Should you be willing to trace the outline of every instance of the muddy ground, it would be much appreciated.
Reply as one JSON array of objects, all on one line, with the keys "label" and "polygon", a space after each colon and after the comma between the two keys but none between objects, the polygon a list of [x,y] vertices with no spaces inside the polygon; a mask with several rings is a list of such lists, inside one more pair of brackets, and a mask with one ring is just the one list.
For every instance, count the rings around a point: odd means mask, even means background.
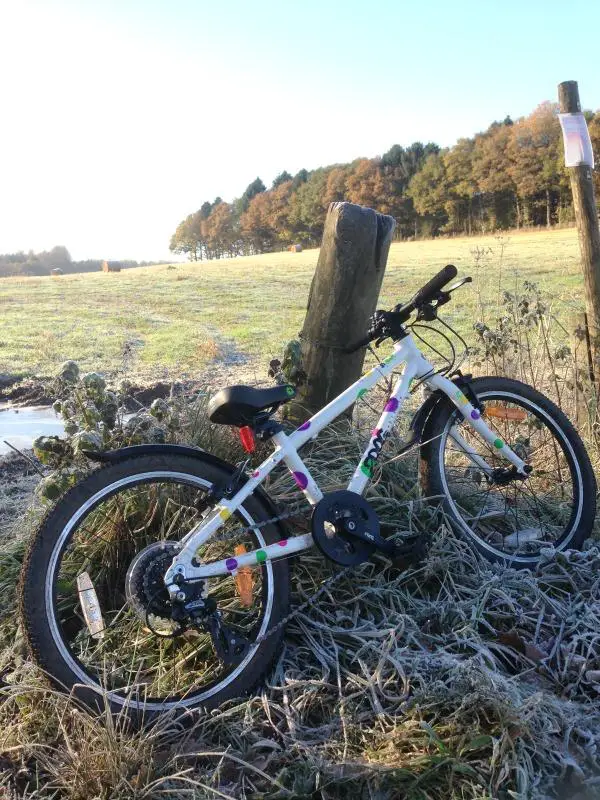
[{"label": "muddy ground", "polygon": [[[266,366],[259,363],[247,362],[234,364],[225,361],[213,364],[195,379],[181,380],[161,380],[153,382],[137,382],[133,378],[130,393],[131,401],[129,410],[133,411],[139,409],[140,405],[147,406],[155,399],[168,397],[172,395],[192,396],[200,391],[215,391],[230,384],[269,385],[273,382],[268,376]],[[49,377],[29,378],[24,379],[16,375],[0,374],[0,402],[9,402],[18,406],[38,406],[51,405],[56,398],[53,379]],[[112,385],[110,376],[105,376],[108,386]]]},{"label": "muddy ground", "polygon": [[[18,523],[25,513],[31,502],[34,491],[41,477],[32,464],[20,455],[15,453],[0,457],[0,542],[10,538],[19,537]],[[32,451],[25,453],[35,462]]]}]

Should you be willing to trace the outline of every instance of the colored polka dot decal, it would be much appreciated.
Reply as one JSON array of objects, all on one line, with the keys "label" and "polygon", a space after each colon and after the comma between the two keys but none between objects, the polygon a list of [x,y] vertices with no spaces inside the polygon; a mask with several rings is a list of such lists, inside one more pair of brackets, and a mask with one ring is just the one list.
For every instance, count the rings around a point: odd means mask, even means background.
[{"label": "colored polka dot decal", "polygon": [[476,420],[480,418],[480,412],[476,410],[473,410],[470,415],[472,419]]},{"label": "colored polka dot decal", "polygon": [[367,392],[368,390],[365,388],[363,388],[359,390],[357,396],[359,399],[363,397]]},{"label": "colored polka dot decal", "polygon": [[225,522],[231,515],[231,513],[228,509],[224,508],[220,510],[219,515]]},{"label": "colored polka dot decal", "polygon": [[457,401],[462,405],[468,404],[468,400],[466,396],[460,391],[458,391],[455,396]]},{"label": "colored polka dot decal", "polygon": [[394,412],[398,409],[399,403],[398,399],[391,397],[387,402],[384,409],[385,412]]},{"label": "colored polka dot decal", "polygon": [[372,477],[372,469],[368,466],[364,464],[360,466],[360,468],[363,473],[368,477]]},{"label": "colored polka dot decal", "polygon": [[501,449],[504,445],[503,441],[499,438],[494,441],[494,445],[497,449]]},{"label": "colored polka dot decal", "polygon": [[227,570],[232,571],[236,570],[238,566],[238,564],[237,559],[233,558],[228,558],[225,563]]},{"label": "colored polka dot decal", "polygon": [[277,543],[280,547],[284,547],[287,545],[288,541],[287,539],[283,539],[285,540],[281,540]]},{"label": "colored polka dot decal", "polygon": [[296,392],[293,386],[286,386],[286,394],[290,397],[294,396]]},{"label": "colored polka dot decal", "polygon": [[393,360],[394,356],[392,355],[391,355],[384,359],[382,363],[384,364],[388,364]]},{"label": "colored polka dot decal", "polygon": [[264,563],[267,559],[267,555],[265,551],[263,550],[258,550],[256,553],[256,559],[257,563]]},{"label": "colored polka dot decal", "polygon": [[303,490],[307,488],[308,482],[308,478],[304,473],[300,472],[293,472],[293,476],[295,481],[299,488]]},{"label": "colored polka dot decal", "polygon": [[253,478],[256,478],[260,476],[260,472],[261,471],[257,470],[253,472],[252,475]]},{"label": "colored polka dot decal", "polygon": [[382,429],[380,429],[374,428],[371,433],[372,437],[376,438],[377,437],[382,433]]},{"label": "colored polka dot decal", "polygon": [[301,425],[298,429],[298,431],[304,431],[309,429],[311,424],[310,421],[307,421]]}]

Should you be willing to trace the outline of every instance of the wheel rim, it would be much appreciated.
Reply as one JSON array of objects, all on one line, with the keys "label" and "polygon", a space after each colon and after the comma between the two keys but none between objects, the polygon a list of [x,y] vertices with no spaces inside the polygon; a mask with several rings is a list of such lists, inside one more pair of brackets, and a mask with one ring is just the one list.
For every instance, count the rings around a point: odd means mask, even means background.
[{"label": "wheel rim", "polygon": [[[212,483],[192,475],[165,470],[141,473],[113,482],[95,494],[74,514],[63,528],[53,549],[45,585],[45,606],[52,636],[64,660],[83,684],[108,697],[113,703],[157,711],[200,704],[228,686],[248,667],[259,648],[252,647],[235,667],[225,668],[216,657],[208,634],[187,634],[179,639],[158,640],[124,599],[124,579],[135,547],[138,552],[149,538],[177,540],[202,518],[202,501]],[[234,578],[230,576],[212,580],[210,591],[215,594],[226,623],[242,627],[252,641],[266,632],[272,612],[274,591],[272,563],[266,562],[252,571],[251,610],[245,612],[245,625],[240,625],[243,616]],[[106,630],[101,640],[93,639],[83,620],[81,605],[75,589],[77,575],[85,571],[89,574],[100,602]],[[236,543],[243,544],[249,549],[266,546],[260,528],[254,528],[251,532],[228,542],[210,540],[198,554],[202,560],[212,560],[223,556],[225,547],[230,555]],[[236,526],[249,527],[257,524],[247,509],[242,508],[224,528],[225,534]],[[208,658],[209,651],[218,662],[214,669]],[[199,686],[199,675],[211,678]]]},{"label": "wheel rim", "polygon": [[[495,409],[519,409],[526,414],[525,419],[504,419],[486,415],[485,419],[490,428],[533,468],[533,473],[524,481],[513,481],[505,487],[489,487],[480,471],[478,489],[474,490],[478,469],[452,439],[451,430],[454,423],[463,419],[459,412],[452,413],[442,433],[439,451],[439,467],[443,490],[450,516],[466,534],[477,542],[478,546],[491,555],[525,564],[534,564],[539,558],[539,550],[545,546],[567,547],[577,528],[583,509],[583,485],[581,471],[572,447],[562,430],[547,412],[534,402],[512,392],[499,390],[478,393],[479,400]],[[460,434],[493,468],[511,466],[468,425],[460,425]]]}]

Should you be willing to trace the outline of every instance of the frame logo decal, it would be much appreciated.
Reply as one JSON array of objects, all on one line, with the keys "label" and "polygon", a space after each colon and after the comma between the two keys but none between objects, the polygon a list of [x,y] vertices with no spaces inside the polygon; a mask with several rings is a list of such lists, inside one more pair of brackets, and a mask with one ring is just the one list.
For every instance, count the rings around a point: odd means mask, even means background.
[{"label": "frame logo decal", "polygon": [[375,429],[373,432],[373,440],[372,445],[367,454],[360,468],[363,473],[369,477],[372,476],[375,463],[382,448],[384,442],[385,434],[382,429]]}]

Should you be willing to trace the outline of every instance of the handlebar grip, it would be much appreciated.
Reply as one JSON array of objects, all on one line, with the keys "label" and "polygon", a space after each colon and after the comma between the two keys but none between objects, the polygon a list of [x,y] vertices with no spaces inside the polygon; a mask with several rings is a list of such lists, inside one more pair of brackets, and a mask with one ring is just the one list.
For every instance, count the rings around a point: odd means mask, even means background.
[{"label": "handlebar grip", "polygon": [[458,273],[457,269],[453,264],[448,264],[417,292],[411,302],[415,308],[427,302],[435,296],[448,282],[456,277]]},{"label": "handlebar grip", "polygon": [[346,348],[344,352],[347,354],[351,354],[368,345],[372,341],[372,337],[368,334],[367,336],[355,343]]}]

